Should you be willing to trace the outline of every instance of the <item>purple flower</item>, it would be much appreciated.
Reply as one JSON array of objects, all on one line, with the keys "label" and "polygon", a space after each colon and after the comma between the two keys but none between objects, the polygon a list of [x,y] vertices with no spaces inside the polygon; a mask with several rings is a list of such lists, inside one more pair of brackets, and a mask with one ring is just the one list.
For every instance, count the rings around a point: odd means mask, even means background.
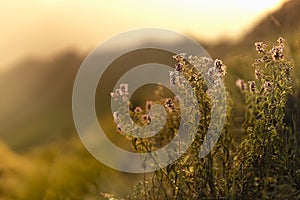
[{"label": "purple flower", "polygon": [[272,58],[274,61],[283,59],[284,55],[283,57],[283,48],[285,47],[281,46],[274,46],[271,50],[271,54]]},{"label": "purple flower", "polygon": [[247,84],[243,81],[245,80],[239,79],[236,81],[236,86],[237,86],[243,91],[247,89]]},{"label": "purple flower", "polygon": [[186,55],[186,53],[179,53],[181,54],[177,54],[172,57],[174,58],[178,61],[181,61],[185,59]]},{"label": "purple flower", "polygon": [[142,123],[149,123],[150,121],[151,120],[149,115],[147,114],[143,114],[141,117]]},{"label": "purple flower", "polygon": [[121,96],[123,94],[121,90],[120,89],[116,89],[115,92],[115,93],[117,96]]},{"label": "purple flower", "polygon": [[114,101],[117,101],[118,99],[118,95],[115,93],[111,92],[110,95]]},{"label": "purple flower", "polygon": [[256,68],[258,69],[255,69],[255,78],[259,80],[259,79],[263,78],[263,73],[261,69],[260,68]]},{"label": "purple flower", "polygon": [[176,80],[177,78],[175,77],[179,76],[179,72],[177,71],[169,71],[170,84],[171,86],[175,86],[176,84]]},{"label": "purple flower", "polygon": [[171,112],[175,109],[175,105],[172,100],[173,99],[168,98],[164,103],[165,108],[170,112]]},{"label": "purple flower", "polygon": [[142,108],[139,106],[135,108],[134,112],[137,113],[141,113],[142,112]]},{"label": "purple flower", "polygon": [[281,37],[279,37],[277,41],[279,44],[283,44],[285,41],[285,39]]},{"label": "purple flower", "polygon": [[120,84],[120,90],[122,93],[123,94],[128,94],[128,84]]},{"label": "purple flower", "polygon": [[151,107],[153,104],[153,102],[151,101],[146,101],[145,111],[148,112],[150,111]]},{"label": "purple flower", "polygon": [[175,65],[175,70],[180,72],[181,71],[182,71],[185,65],[185,62],[180,62],[176,64]]},{"label": "purple flower", "polygon": [[217,59],[215,61],[215,67],[216,67],[218,72],[223,76],[227,75],[226,74],[226,70],[228,68],[225,66],[221,60]]},{"label": "purple flower", "polygon": [[118,125],[117,126],[117,131],[120,132],[122,131],[121,127]]},{"label": "purple flower", "polygon": [[119,120],[119,113],[118,112],[114,112],[113,115],[114,120],[117,121]]},{"label": "purple flower", "polygon": [[265,43],[261,42],[255,42],[256,51],[259,53],[264,53],[265,52],[265,48],[267,45]]}]

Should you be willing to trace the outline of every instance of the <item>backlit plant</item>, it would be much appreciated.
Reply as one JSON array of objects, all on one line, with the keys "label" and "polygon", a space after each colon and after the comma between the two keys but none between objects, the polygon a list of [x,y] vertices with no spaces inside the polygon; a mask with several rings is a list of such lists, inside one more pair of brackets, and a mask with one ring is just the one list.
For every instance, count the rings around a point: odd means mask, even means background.
[{"label": "backlit plant", "polygon": [[[293,62],[286,60],[284,53],[284,39],[279,38],[276,45],[269,49],[265,43],[259,42],[255,44],[257,52],[262,56],[253,63],[256,81],[245,81],[240,79],[236,81],[236,85],[240,88],[246,99],[246,115],[243,127],[247,136],[240,145],[235,143],[230,132],[231,109],[233,105],[227,93],[227,99],[221,99],[217,101],[227,101],[226,121],[221,136],[211,152],[203,158],[198,157],[199,152],[210,123],[212,103],[218,103],[213,101],[212,95],[218,93],[218,87],[226,73],[226,66],[219,60],[214,60],[207,58],[200,58],[183,54],[175,55],[177,63],[174,70],[170,72],[170,85],[190,84],[195,92],[199,107],[199,116],[192,110],[193,106],[181,108],[177,97],[165,99],[155,102],[148,101],[144,109],[140,107],[131,108],[130,115],[134,122],[144,127],[152,120],[160,121],[160,116],[156,116],[149,111],[153,103],[159,103],[164,106],[167,112],[166,125],[160,124],[156,125],[163,128],[157,136],[148,138],[139,138],[126,135],[132,142],[135,152],[150,152],[164,146],[177,134],[180,116],[182,109],[191,109],[191,119],[186,119],[186,122],[192,122],[195,118],[200,121],[195,139],[187,152],[176,161],[164,168],[158,170],[146,177],[137,184],[132,195],[127,199],[295,199],[300,197],[300,177],[299,158],[296,152],[298,147],[295,132],[286,125],[285,121],[286,117],[285,110],[289,95],[293,95],[291,74],[294,66]],[[122,85],[111,96],[117,100],[123,101],[128,99],[128,85]],[[127,105],[113,114],[117,125],[122,119],[122,112],[126,112]],[[132,131],[129,124],[128,127],[117,127],[121,134]],[[207,73],[205,80],[199,71]],[[179,92],[182,96],[187,95],[184,90]],[[213,84],[212,89],[208,89],[207,84]],[[145,135],[153,135],[150,130]]]},{"label": "backlit plant", "polygon": [[255,43],[257,52],[263,56],[256,60],[253,65],[255,73],[256,81],[251,81],[247,84],[242,80],[238,80],[237,84],[240,88],[246,97],[246,119],[243,126],[248,137],[242,143],[237,153],[235,165],[235,179],[234,192],[238,198],[253,199],[270,199],[279,198],[292,199],[295,195],[299,195],[299,182],[296,177],[296,151],[297,147],[295,134],[285,123],[285,109],[289,95],[293,94],[292,85],[292,78],[291,74],[294,65],[292,61],[287,61],[284,56],[284,39],[279,37],[277,45],[267,50],[267,45],[262,42]]}]

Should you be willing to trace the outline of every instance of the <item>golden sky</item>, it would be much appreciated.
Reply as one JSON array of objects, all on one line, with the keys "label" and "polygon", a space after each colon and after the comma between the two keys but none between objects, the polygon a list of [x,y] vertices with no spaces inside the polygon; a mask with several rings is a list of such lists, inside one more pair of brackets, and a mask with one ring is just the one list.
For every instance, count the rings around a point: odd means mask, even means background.
[{"label": "golden sky", "polygon": [[0,69],[3,69],[20,60],[29,56],[39,56],[43,57],[68,48],[74,48],[82,52],[87,52],[95,47],[101,42],[118,33],[134,29],[148,27],[156,27],[169,29],[188,34],[193,36],[202,40],[211,41],[226,37],[233,39],[236,38],[246,31],[256,21],[282,4],[286,0],[97,0],[25,0],[13,0],[0,3]]}]

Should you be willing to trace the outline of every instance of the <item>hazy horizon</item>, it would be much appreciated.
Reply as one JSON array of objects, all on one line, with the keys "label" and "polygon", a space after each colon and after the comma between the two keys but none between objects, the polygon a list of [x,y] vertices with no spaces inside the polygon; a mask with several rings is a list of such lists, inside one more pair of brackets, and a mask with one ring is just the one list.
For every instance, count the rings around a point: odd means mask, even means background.
[{"label": "hazy horizon", "polygon": [[80,52],[88,52],[100,43],[118,33],[139,28],[150,27],[165,28],[187,34],[199,40],[207,42],[214,42],[226,38],[233,40],[239,38],[248,31],[256,23],[261,19],[280,6],[286,0],[277,0],[257,1],[249,0],[241,2],[237,0],[217,1],[194,1],[190,0],[183,3],[176,1],[139,1],[135,0],[129,1],[80,1],[58,0],[53,1],[47,0],[38,1],[32,0],[25,2],[17,0],[1,4],[0,10],[1,22],[2,30],[0,33],[0,56],[1,62],[0,67],[0,71],[8,68],[12,65],[28,57],[46,57],[68,49],[74,49]]}]

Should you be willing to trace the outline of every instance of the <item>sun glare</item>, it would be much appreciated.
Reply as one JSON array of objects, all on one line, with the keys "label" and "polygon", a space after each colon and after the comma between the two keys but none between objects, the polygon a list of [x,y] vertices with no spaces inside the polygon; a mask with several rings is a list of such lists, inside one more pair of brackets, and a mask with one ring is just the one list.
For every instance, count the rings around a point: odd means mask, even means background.
[{"label": "sun glare", "polygon": [[1,4],[0,11],[0,18],[5,19],[1,23],[0,43],[2,44],[0,50],[0,58],[3,64],[10,60],[16,60],[29,55],[37,55],[54,53],[68,47],[74,47],[81,51],[87,51],[103,41],[118,33],[134,29],[149,27],[165,28],[192,35],[203,40],[212,41],[225,36],[231,38],[242,35],[245,28],[267,12],[276,8],[284,2],[284,0],[228,0],[224,1],[214,0],[206,1],[188,0],[184,1],[180,0],[154,0],[150,1],[132,0],[116,0],[112,1],[106,0],[101,1],[85,0],[87,1],[79,0],[75,1],[67,0],[42,0],[42,1],[30,0],[26,1],[16,0]]},{"label": "sun glare", "polygon": [[237,0],[233,0],[234,3],[237,7],[238,8],[245,10],[250,10],[256,12],[268,9],[273,9],[280,5],[280,4],[285,1],[281,0],[251,0],[243,1]]}]

